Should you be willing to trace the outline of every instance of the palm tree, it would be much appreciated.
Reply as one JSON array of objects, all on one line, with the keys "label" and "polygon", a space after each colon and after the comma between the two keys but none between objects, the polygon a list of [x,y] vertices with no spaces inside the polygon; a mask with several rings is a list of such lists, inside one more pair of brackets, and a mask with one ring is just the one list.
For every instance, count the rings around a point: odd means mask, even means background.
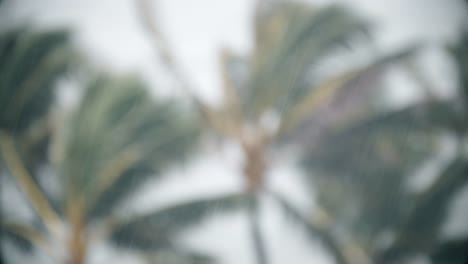
[{"label": "palm tree", "polygon": [[[468,108],[466,92],[467,83],[466,74],[468,37],[465,33],[461,38],[459,43],[451,49],[459,69],[460,83],[459,89],[453,98],[444,100],[429,95],[421,101],[395,111],[376,112],[372,115],[323,135],[317,143],[308,148],[304,164],[311,173],[311,185],[318,186],[320,203],[325,209],[329,219],[335,219],[334,224],[329,221],[329,225],[346,230],[347,236],[353,237],[354,242],[367,257],[375,263],[401,263],[408,257],[420,254],[431,256],[434,263],[460,263],[468,259],[466,255],[466,238],[457,238],[452,241],[446,241],[441,234],[442,226],[446,221],[451,203],[462,189],[468,185],[468,161],[463,147],[466,142]],[[458,148],[453,158],[443,165],[434,181],[422,191],[415,192],[408,189],[408,182],[418,169],[436,155],[441,133],[448,134],[454,139]],[[382,237],[385,233],[394,235],[390,244],[379,245]],[[416,78],[422,81],[421,85],[425,88],[429,85],[418,73],[416,68],[410,67]]]},{"label": "palm tree", "polygon": [[[28,193],[33,207],[43,220],[43,224],[50,229],[55,229],[59,221],[47,198],[37,184],[37,177],[35,173],[30,174],[45,158],[45,150],[50,134],[50,121],[47,114],[53,99],[53,85],[63,74],[71,64],[72,53],[68,44],[68,34],[63,31],[48,32],[41,34],[35,34],[23,29],[18,29],[3,33],[0,39],[0,62],[1,82],[0,86],[1,114],[0,118],[1,122],[0,133],[2,156],[2,173],[5,165],[9,164],[10,172]],[[21,230],[12,225],[13,229],[39,241],[39,233],[28,229]],[[2,216],[2,227],[5,225]]]},{"label": "palm tree", "polygon": [[[358,105],[365,102],[363,95],[368,85],[361,84],[370,80],[388,64],[410,55],[413,51],[412,49],[387,56],[328,79],[324,79],[314,74],[314,67],[338,49],[347,47],[351,40],[360,35],[366,35],[368,25],[338,6],[316,9],[304,3],[283,1],[258,1],[255,25],[255,48],[249,57],[237,56],[226,50],[221,53],[223,81],[223,97],[220,107],[212,107],[199,100],[191,93],[192,87],[177,65],[165,40],[150,13],[151,8],[146,1],[140,1],[139,9],[141,13],[143,24],[153,38],[162,62],[171,70],[174,76],[192,99],[208,130],[221,137],[237,143],[242,149],[245,159],[243,174],[246,183],[245,193],[256,197],[247,207],[250,221],[250,231],[255,251],[257,264],[269,263],[259,222],[261,205],[259,197],[266,194],[273,198],[284,212],[303,226],[312,239],[319,238],[334,256],[338,263],[348,263],[344,251],[331,233],[311,221],[280,195],[268,189],[265,183],[268,172],[274,162],[271,158],[273,154],[284,150],[284,146],[292,146],[298,133],[309,132],[301,125],[306,121],[314,120],[324,121],[332,114],[330,105]],[[268,124],[268,119],[275,121]],[[317,143],[315,138],[311,144]]]},{"label": "palm tree", "polygon": [[[114,213],[117,207],[127,198],[149,177],[159,176],[168,167],[185,156],[195,144],[198,130],[194,123],[182,118],[172,102],[155,101],[149,95],[143,84],[134,78],[114,78],[99,76],[86,81],[83,98],[75,110],[63,120],[51,119],[49,111],[54,99],[53,93],[54,81],[61,77],[72,60],[72,52],[67,42],[67,34],[62,32],[32,33],[24,30],[16,30],[4,34],[0,37],[1,75],[1,128],[0,140],[2,165],[14,177],[42,223],[29,225],[10,221],[2,214],[2,234],[13,238],[21,245],[29,247],[33,244],[48,253],[54,261],[77,264],[85,263],[89,243],[96,240],[110,241],[117,246],[142,251],[163,252],[167,255],[187,259],[193,263],[205,263],[211,259],[178,246],[174,241],[175,234],[211,213],[206,207],[232,208],[246,202],[247,197],[234,194],[220,199],[206,199],[173,206],[138,216],[123,218]],[[41,165],[51,165],[63,192],[60,197],[55,199],[40,186],[36,178]],[[48,147],[52,152],[52,159],[46,153]],[[51,121],[56,122],[52,130]]]},{"label": "palm tree", "polygon": [[[50,134],[50,123],[47,113],[53,100],[53,84],[69,67],[73,55],[67,43],[68,33],[61,31],[49,32],[42,34],[35,34],[23,29],[3,33],[0,40],[0,67],[1,77],[0,92],[1,96],[0,137],[3,157],[2,172],[5,165],[10,164],[10,170],[15,171],[14,175],[31,196],[32,205],[36,211],[44,220],[44,224],[53,230],[58,221],[54,212],[36,184],[36,174],[29,175],[28,170],[32,170],[44,160],[45,150]],[[21,152],[23,161],[18,160]]]},{"label": "palm tree", "polygon": [[[441,230],[448,216],[451,203],[463,189],[468,186],[468,160],[465,147],[468,136],[468,125],[467,121],[468,113],[468,66],[468,34],[465,28],[456,44],[449,48],[457,67],[459,80],[457,94],[443,106],[445,111],[438,111],[437,114],[427,115],[426,118],[435,124],[435,129],[447,131],[451,134],[457,144],[455,155],[440,172],[436,180],[426,189],[418,195],[405,220],[398,230],[397,236],[393,244],[381,255],[391,260],[395,259],[395,254],[405,255],[419,253],[430,255],[433,263],[455,263],[468,261],[468,256],[466,252],[467,244],[467,234],[461,234],[457,237],[446,239],[441,234]],[[440,122],[441,118],[445,122]]]}]

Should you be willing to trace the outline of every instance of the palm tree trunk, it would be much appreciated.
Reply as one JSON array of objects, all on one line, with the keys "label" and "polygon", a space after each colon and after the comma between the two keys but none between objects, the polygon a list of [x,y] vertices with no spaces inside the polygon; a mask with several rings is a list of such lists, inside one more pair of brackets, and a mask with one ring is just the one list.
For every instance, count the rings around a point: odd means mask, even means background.
[{"label": "palm tree trunk", "polygon": [[84,229],[81,225],[77,225],[72,227],[73,228],[70,241],[69,248],[70,256],[70,260],[69,264],[83,264],[85,263],[86,253],[86,239],[84,233]]},{"label": "palm tree trunk", "polygon": [[254,248],[254,252],[256,259],[256,264],[268,264],[269,262],[267,255],[265,246],[265,242],[262,236],[260,218],[260,206],[258,197],[255,197],[253,201],[249,204],[248,213],[250,229],[250,232]]},{"label": "palm tree trunk", "polygon": [[244,174],[246,178],[246,189],[249,194],[253,194],[253,198],[248,207],[248,215],[250,228],[250,232],[254,248],[254,252],[257,264],[269,264],[265,246],[265,242],[262,237],[260,218],[260,204],[259,195],[264,183],[264,179],[266,167],[265,150],[265,146],[263,140],[253,140],[249,142],[244,142],[243,146],[246,159],[246,163],[244,169]]},{"label": "palm tree trunk", "polygon": [[82,199],[71,199],[68,204],[68,215],[71,227],[71,231],[68,248],[69,252],[69,260],[68,264],[84,264],[86,259],[87,247],[86,223],[85,219],[84,208],[84,204]]}]

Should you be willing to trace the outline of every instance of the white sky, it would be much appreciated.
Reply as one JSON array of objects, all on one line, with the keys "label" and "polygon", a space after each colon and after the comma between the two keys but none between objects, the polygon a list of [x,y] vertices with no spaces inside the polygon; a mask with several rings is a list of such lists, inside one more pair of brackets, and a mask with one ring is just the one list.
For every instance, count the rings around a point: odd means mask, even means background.
[{"label": "white sky", "polygon": [[[16,0],[6,4],[9,8],[0,11],[0,23],[6,19],[12,21],[30,20],[34,26],[45,27],[66,25],[74,28],[77,44],[99,65],[123,72],[140,72],[158,89],[170,92],[173,88],[160,72],[154,62],[155,56],[135,16],[133,0]],[[219,96],[218,51],[223,46],[227,46],[241,53],[247,53],[251,45],[251,26],[252,0],[161,0],[157,11],[158,19],[184,70],[196,85],[198,93],[206,100],[214,101]],[[460,1],[442,0],[319,0],[312,3],[342,2],[356,8],[376,25],[376,46],[381,50],[393,49],[418,40],[433,42],[443,42],[454,38],[459,24],[465,14]],[[219,155],[208,155],[190,170],[191,177],[185,178],[178,177],[163,184],[160,193],[150,189],[142,195],[152,202],[141,207],[156,207],[164,201],[187,198],[197,194],[215,193],[221,190],[234,190],[240,186],[236,171],[239,158],[234,146]],[[241,216],[233,216],[227,221],[213,221],[196,231],[193,237],[188,239],[199,246],[220,254],[222,264],[252,263],[248,238],[246,234],[245,219]],[[265,226],[270,240],[269,251],[273,256],[273,263],[330,263],[328,257],[316,247],[312,249],[303,243],[300,231],[294,232],[269,204],[264,214]],[[297,178],[297,173],[284,165],[278,165],[281,176],[273,176],[272,184],[287,193],[289,197],[304,206],[308,205],[300,184],[292,179]],[[427,71],[431,74],[435,72],[441,75],[433,81],[449,88],[451,81],[443,81],[450,77],[445,64],[439,59],[429,58],[441,56],[436,50],[428,55]],[[406,82],[395,77],[394,82],[408,88]],[[211,180],[206,180],[207,175],[211,175]],[[187,174],[183,171],[175,174]]]}]

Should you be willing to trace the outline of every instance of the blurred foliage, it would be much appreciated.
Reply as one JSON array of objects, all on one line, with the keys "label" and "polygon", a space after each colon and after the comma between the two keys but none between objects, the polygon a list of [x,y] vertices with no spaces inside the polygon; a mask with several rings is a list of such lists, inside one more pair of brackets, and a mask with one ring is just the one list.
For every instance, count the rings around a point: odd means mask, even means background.
[{"label": "blurred foliage", "polygon": [[[266,190],[265,179],[273,161],[269,158],[273,152],[281,152],[283,146],[296,146],[305,152],[306,159],[303,163],[316,170],[326,171],[331,168],[335,174],[357,170],[366,174],[366,178],[343,187],[334,184],[341,189],[326,189],[332,195],[359,193],[363,196],[346,197],[352,202],[361,205],[368,211],[383,208],[377,199],[366,200],[365,193],[372,189],[375,196],[385,191],[389,193],[401,187],[401,172],[416,167],[430,147],[431,138],[411,136],[391,124],[407,125],[406,120],[417,118],[423,109],[412,109],[412,116],[396,113],[374,116],[375,120],[365,120],[368,116],[362,117],[362,113],[368,113],[371,108],[368,100],[371,89],[376,88],[380,76],[387,67],[407,60],[419,49],[415,45],[359,65],[325,78],[316,72],[317,66],[338,51],[346,51],[357,41],[368,41],[368,25],[345,9],[334,5],[318,9],[301,2],[271,1],[261,1],[256,10],[255,31],[255,45],[252,56],[244,57],[227,50],[222,51],[224,95],[222,105],[215,109],[205,106],[204,113],[208,113],[206,123],[219,134],[239,144],[242,148],[246,158],[244,173],[247,191],[261,194]],[[324,226],[307,217],[277,193],[272,196],[280,209],[312,237],[320,240],[338,263],[351,263],[339,237]],[[259,223],[261,202],[257,202],[249,211],[250,229],[257,261],[261,264],[269,263],[269,258]],[[382,211],[378,219],[369,219],[359,228],[377,229],[381,220],[391,222],[390,216],[404,213],[396,206],[392,210]],[[365,155],[355,153],[356,148],[372,139]],[[381,171],[383,167],[392,168],[386,174],[376,178],[370,175]],[[365,189],[366,185],[360,185],[360,181],[368,181],[380,188]],[[397,153],[402,150],[411,154],[411,159],[400,158]],[[379,119],[388,120],[388,127],[382,128]],[[350,205],[339,201],[335,202],[343,208]],[[368,162],[370,157],[380,159],[373,162]],[[427,125],[422,121],[420,130]],[[405,199],[394,192],[396,197]],[[386,201],[387,209],[391,202]]]},{"label": "blurred foliage", "polygon": [[[414,209],[416,213],[420,212],[428,214],[428,210],[435,210],[443,215],[447,215],[447,209],[443,207],[447,200],[452,199],[460,189],[468,187],[468,163],[466,155],[463,151],[462,144],[466,144],[468,127],[467,116],[468,118],[468,27],[465,27],[457,43],[450,48],[458,70],[459,82],[458,100],[462,102],[458,104],[462,110],[459,113],[461,121],[459,126],[452,130],[459,138],[460,150],[458,160],[453,161],[453,164],[444,171],[441,175],[438,182],[424,193],[422,197],[426,199],[420,203],[422,207],[431,199],[438,200],[434,204],[434,208],[426,208],[426,210],[419,208]],[[434,263],[457,263],[461,261],[468,262],[468,234],[462,234],[464,237],[441,241],[438,238],[437,244],[431,246],[431,258]]]},{"label": "blurred foliage", "polygon": [[53,100],[53,84],[69,70],[74,54],[68,44],[69,34],[64,31],[47,32],[39,34],[31,32],[24,28],[4,32],[0,40],[0,91],[0,129],[13,135],[19,144],[28,164],[32,166],[35,162],[44,159],[49,131],[47,115]]},{"label": "blurred foliage", "polygon": [[[424,105],[388,114],[375,111],[375,115],[369,114],[373,107],[369,103],[370,90],[378,88],[378,80],[387,67],[410,59],[419,49],[416,45],[377,58],[367,63],[361,64],[327,78],[323,78],[315,72],[317,65],[338,51],[348,50],[357,41],[368,41],[368,25],[341,7],[331,6],[321,9],[316,9],[306,4],[277,1],[264,8],[258,8],[256,16],[256,44],[252,58],[243,58],[228,51],[223,52],[222,57],[224,64],[224,104],[215,114],[214,127],[221,133],[241,144],[247,157],[245,173],[248,189],[262,192],[265,168],[271,164],[266,156],[273,152],[282,151],[282,146],[297,146],[305,156],[303,163],[309,170],[320,171],[325,177],[316,177],[310,184],[327,193],[320,193],[320,200],[333,215],[337,222],[341,220],[350,228],[370,235],[380,230],[383,221],[387,225],[398,225],[398,218],[403,218],[405,211],[397,205],[407,197],[401,193],[403,173],[416,168],[434,146],[432,137],[409,132],[401,127],[407,127],[408,122],[419,120],[417,131],[422,131],[435,122],[446,122],[446,116],[430,122],[418,119],[425,111],[446,110],[442,102],[434,103],[438,109]],[[286,215],[301,226],[312,239],[319,239],[338,263],[359,263],[349,257],[349,253],[340,236],[325,224],[305,216],[280,195],[274,194],[274,200]],[[258,263],[269,263],[261,246],[256,247]],[[358,215],[373,215],[364,221],[351,218],[355,207],[360,207]],[[268,115],[278,118],[278,127],[266,125],[264,121]],[[369,196],[382,196],[386,194],[394,198],[389,200],[369,199]],[[346,185],[341,185],[341,174],[347,178]],[[253,239],[258,243],[258,235],[253,234]],[[355,153],[364,146],[365,152]],[[354,172],[362,177],[353,179]],[[400,156],[399,152],[406,152],[406,156]]]},{"label": "blurred foliage", "polygon": [[242,109],[247,112],[248,117],[258,118],[266,111],[272,108],[281,112],[286,111],[295,104],[314,88],[307,79],[308,71],[335,48],[346,45],[349,40],[358,32],[365,30],[366,26],[362,21],[352,16],[345,10],[337,6],[332,6],[316,11],[306,4],[299,4],[281,3],[276,6],[258,22],[256,32],[256,45],[254,59],[251,68],[251,74],[247,86],[245,97],[242,98],[243,105]]},{"label": "blurred foliage", "polygon": [[[37,175],[35,171],[40,163],[45,161],[50,136],[49,109],[53,101],[53,90],[54,84],[70,67],[74,54],[68,43],[68,34],[64,31],[59,31],[40,33],[35,33],[23,28],[1,33],[0,42],[0,133],[3,140],[6,134],[10,137],[11,141],[9,145],[15,145],[21,154],[25,166],[32,171],[32,180],[24,179],[29,186],[33,186],[33,197],[39,192],[35,187],[37,182]],[[40,198],[35,200],[37,207],[40,202],[45,203],[48,201]],[[5,168],[5,159],[1,159],[0,164],[1,168]],[[2,143],[2,149],[6,146]]]},{"label": "blurred foliage", "polygon": [[[468,250],[462,239],[444,242],[441,232],[442,227],[447,221],[450,206],[462,189],[468,187],[468,162],[465,151],[468,109],[466,91],[468,85],[466,75],[468,57],[466,51],[468,46],[466,33],[451,50],[459,71],[460,80],[458,94],[451,99],[443,100],[433,98],[390,112],[383,113],[379,112],[369,118],[322,134],[318,143],[307,148],[303,163],[310,173],[310,182],[312,187],[319,192],[319,202],[327,211],[329,219],[334,219],[330,230],[338,229],[355,239],[353,243],[357,243],[374,263],[406,263],[407,258],[416,255],[431,255],[435,263],[464,263],[467,259],[465,254]],[[453,159],[443,168],[428,188],[416,193],[407,187],[416,170],[436,154],[441,143],[437,141],[442,133],[449,134],[456,140],[457,150]],[[381,245],[381,238],[387,234],[394,235],[389,245]]]},{"label": "blurred foliage", "polygon": [[[73,113],[64,115],[64,120],[48,115],[55,101],[55,83],[74,62],[75,55],[67,40],[67,33],[60,31],[33,33],[23,29],[3,33],[0,38],[1,71],[1,128],[2,164],[17,181],[21,189],[25,192],[43,225],[30,226],[10,223],[8,217],[2,214],[2,236],[27,250],[31,248],[29,241],[50,254],[52,258],[57,257],[58,249],[53,248],[57,243],[63,245],[69,252],[67,257],[71,263],[82,263],[86,256],[86,248],[90,239],[95,239],[97,233],[105,235],[97,238],[115,240],[116,245],[122,246],[113,230],[105,230],[111,227],[119,228],[120,235],[127,227],[119,225],[113,210],[139,188],[146,178],[160,175],[171,165],[185,157],[195,145],[198,135],[197,123],[181,117],[183,113],[173,105],[177,103],[154,100],[142,83],[134,78],[118,78],[101,75],[82,82],[85,89],[83,97]],[[59,211],[51,206],[49,195],[39,184],[35,176],[40,166],[51,163],[62,190]],[[172,244],[155,246],[151,250],[169,249],[176,258],[179,251],[191,263],[200,263],[205,259],[197,254],[186,252]],[[191,201],[169,212],[172,221],[190,221],[190,214],[185,213],[188,207],[201,207],[200,202]],[[156,230],[164,230],[164,242],[173,239],[176,229],[166,230],[163,225],[172,223],[158,220],[158,216],[167,220],[166,211],[155,212],[153,217],[159,225]],[[152,233],[140,232],[131,235],[137,241]],[[201,218],[209,212],[200,211],[195,219]],[[43,149],[39,154],[36,150],[37,144]],[[138,250],[137,243],[130,247]],[[48,155],[48,151],[52,152],[53,159]],[[131,219],[136,222],[145,220]],[[53,261],[64,261],[59,258]]]},{"label": "blurred foliage", "polygon": [[166,264],[211,264],[216,263],[216,260],[209,256],[204,255],[184,250],[159,250],[156,254],[150,255],[147,259],[148,263],[157,264],[163,263]]},{"label": "blurred foliage", "polygon": [[468,26],[466,26],[464,30],[460,36],[458,43],[448,48],[450,52],[451,52],[456,63],[458,68],[458,72],[460,88],[459,92],[465,106],[468,105],[468,46]]},{"label": "blurred foliage", "polygon": [[[239,56],[228,50],[224,50],[221,54],[223,66],[223,101],[219,108],[204,106],[208,125],[220,135],[238,143],[242,148],[246,158],[244,173],[247,191],[261,195],[265,190],[265,178],[271,161],[268,157],[272,151],[281,151],[277,147],[283,138],[292,139],[286,135],[298,128],[297,124],[331,98],[338,94],[345,97],[343,90],[349,87],[348,83],[369,72],[370,68],[386,62],[387,58],[335,77],[330,80],[311,79],[311,72],[317,64],[338,49],[346,49],[349,41],[358,34],[366,32],[367,25],[341,7],[333,6],[321,9],[316,9],[305,3],[276,1],[257,5],[255,27],[255,45],[253,54],[248,57]],[[285,214],[290,215],[312,235],[321,234],[326,248],[341,263],[345,263],[343,253],[335,243],[334,238],[325,233],[318,232],[318,228],[283,198],[275,194],[275,201]],[[270,262],[261,227],[259,223],[261,218],[260,209],[263,205],[257,199],[249,205],[250,232],[257,263],[265,264]],[[270,114],[278,119],[280,125],[276,128],[265,123],[265,118]]]},{"label": "blurred foliage", "polygon": [[174,107],[174,102],[157,102],[150,97],[143,84],[133,79],[117,79],[113,80],[106,77],[100,77],[90,82],[83,99],[76,112],[64,126],[65,129],[62,142],[57,142],[63,149],[56,149],[58,157],[56,162],[67,194],[72,199],[84,198],[92,218],[108,214],[118,202],[132,192],[138,190],[138,185],[142,183],[146,176],[157,175],[166,168],[168,164],[176,160],[182,159],[193,145],[197,136],[197,130],[195,124],[188,120],[179,118],[180,114]]},{"label": "blurred foliage", "polygon": [[[376,238],[388,229],[400,229],[407,221],[408,215],[421,209],[412,203],[414,197],[406,188],[407,175],[421,166],[436,146],[437,133],[427,133],[431,131],[458,129],[464,124],[455,105],[450,101],[430,101],[393,112],[386,113],[370,104],[369,96],[372,90],[380,87],[379,79],[388,66],[409,62],[420,47],[413,46],[380,57],[325,78],[316,72],[317,66],[338,51],[347,51],[356,40],[368,41],[368,25],[348,11],[338,6],[330,6],[319,9],[301,2],[274,1],[258,1],[255,17],[255,44],[252,55],[245,57],[224,49],[221,54],[223,81],[223,100],[219,107],[209,106],[193,98],[200,109],[206,125],[220,135],[239,144],[245,155],[244,173],[246,190],[257,195],[265,192],[265,178],[272,162],[271,157],[272,152],[282,151],[283,146],[297,146],[305,156],[303,164],[313,177],[311,185],[319,190],[320,205],[325,207],[321,214],[323,219],[308,218],[278,194],[273,195],[275,201],[285,214],[302,226],[311,237],[319,238],[338,263],[357,263],[374,258]],[[269,257],[259,224],[261,203],[257,200],[249,206],[250,230],[257,262],[261,264],[269,263]],[[356,242],[346,243],[347,237],[338,231],[342,226]],[[171,62],[169,50],[165,49],[162,53],[167,62]],[[162,40],[160,32],[152,27],[156,39]],[[178,70],[172,63],[168,63],[177,77]],[[146,17],[145,22],[153,20]]]},{"label": "blurred foliage", "polygon": [[2,130],[6,130],[16,135],[20,135],[36,121],[46,113],[53,97],[52,83],[66,70],[70,55],[70,51],[67,48],[67,33],[62,31],[37,34],[21,29],[3,33],[0,45],[1,79],[1,92],[0,112],[2,113],[0,123]]},{"label": "blurred foliage", "polygon": [[431,259],[433,263],[438,264],[443,264],[441,263],[449,264],[453,264],[462,263],[468,259],[468,238],[465,238],[448,241],[443,242],[437,245],[435,250],[431,254]]},{"label": "blurred foliage", "polygon": [[[66,32],[58,31],[35,33],[22,29],[1,33],[0,42],[0,169],[15,178],[40,220],[30,225],[12,223],[2,215],[2,237],[27,250],[34,244],[47,252],[56,262],[85,263],[88,245],[95,239],[111,242],[114,246],[143,254],[148,263],[214,263],[213,258],[183,247],[178,242],[179,234],[214,214],[244,209],[249,218],[250,233],[257,264],[270,263],[261,223],[262,195],[267,195],[293,223],[312,240],[318,239],[339,264],[375,263],[403,263],[408,256],[424,254],[437,263],[455,263],[466,255],[466,237],[446,241],[439,235],[452,200],[467,183],[468,164],[466,154],[460,146],[454,159],[447,164],[429,187],[420,192],[410,191],[408,184],[415,172],[436,153],[441,133],[449,133],[461,147],[466,143],[468,107],[467,34],[451,49],[460,72],[460,88],[456,97],[444,100],[432,98],[398,109],[382,109],[370,103],[371,91],[380,89],[382,73],[392,65],[407,65],[418,51],[420,46],[411,46],[338,71],[324,77],[318,67],[334,54],[351,50],[356,42],[369,42],[369,25],[346,9],[335,5],[319,8],[301,2],[281,1],[258,1],[255,12],[255,41],[252,53],[244,56],[226,49],[222,51],[223,98],[221,104],[215,107],[204,103],[193,96],[195,114],[182,111],[177,105],[179,101],[163,101],[150,95],[145,85],[135,77],[117,77],[101,74],[82,77],[83,96],[71,113],[51,114],[55,101],[55,83],[78,64]],[[117,213],[149,178],[160,179],[170,167],[178,165],[196,149],[200,132],[211,131],[239,145],[245,157],[242,174],[246,184],[244,192],[188,201],[137,215],[123,216]],[[318,206],[311,217],[279,194],[268,189],[266,176],[284,146],[299,149],[309,185],[318,193]],[[159,29],[152,24],[147,6],[141,5],[142,21],[157,42],[162,62],[184,86],[185,82]],[[51,166],[53,176],[57,177],[61,194],[57,203],[53,203],[51,196],[37,181],[40,166]],[[380,238],[389,232],[394,236],[388,245],[381,246]],[[56,252],[66,251],[65,258]]]},{"label": "blurred foliage", "polygon": [[199,200],[159,210],[150,214],[120,224],[113,234],[113,238],[118,244],[141,248],[156,249],[163,245],[171,246],[171,235],[181,231],[186,227],[192,226],[197,224],[208,215],[218,213],[221,211],[232,211],[233,209],[245,207],[251,197],[240,194],[232,195],[214,198]]}]

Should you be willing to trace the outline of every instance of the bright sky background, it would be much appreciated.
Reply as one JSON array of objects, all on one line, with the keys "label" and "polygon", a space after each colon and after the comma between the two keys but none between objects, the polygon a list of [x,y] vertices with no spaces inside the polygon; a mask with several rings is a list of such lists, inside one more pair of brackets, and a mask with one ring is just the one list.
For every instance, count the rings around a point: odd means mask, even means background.
[{"label": "bright sky background", "polygon": [[[33,26],[52,27],[69,26],[74,29],[76,42],[96,64],[122,72],[139,72],[157,89],[169,93],[173,89],[171,83],[163,77],[155,63],[155,54],[136,17],[136,10],[131,0],[9,0],[8,9],[0,10],[0,29],[4,20],[20,22],[29,20]],[[185,72],[196,85],[198,93],[206,100],[215,101],[219,95],[218,52],[221,47],[226,46],[240,53],[247,53],[251,45],[251,30],[252,0],[161,0],[157,11],[157,17]],[[376,47],[382,51],[397,48],[416,41],[435,43],[446,42],[454,39],[465,12],[460,1],[452,0],[390,0],[321,0],[308,2],[324,4],[331,2],[340,2],[351,5],[374,23]],[[237,176],[240,157],[235,147],[229,147],[220,155],[208,154],[185,170],[172,172],[180,176],[162,183],[158,192],[148,189],[140,198],[150,200],[149,204],[142,204],[138,210],[142,210],[148,207],[157,207],[166,202],[192,197],[199,194],[211,194],[238,189],[241,184]],[[208,249],[219,254],[223,264],[252,263],[245,219],[238,214],[221,221],[213,221],[196,231],[188,240],[202,249]],[[273,256],[273,263],[330,263],[328,257],[318,247],[312,249],[304,244],[300,232],[288,227],[286,221],[277,215],[274,208],[268,204],[264,213],[265,225],[271,243],[268,250]],[[279,164],[271,180],[273,185],[287,193],[289,197],[305,208],[311,205],[305,197],[300,184],[296,181],[298,173],[286,165]],[[452,86],[450,69],[441,53],[431,48],[423,60],[428,74],[436,84],[450,90]],[[391,82],[408,87],[404,79],[396,74]],[[108,262],[107,256],[102,254],[94,260]],[[185,176],[189,170],[191,177]],[[212,179],[206,180],[207,174]]]}]

